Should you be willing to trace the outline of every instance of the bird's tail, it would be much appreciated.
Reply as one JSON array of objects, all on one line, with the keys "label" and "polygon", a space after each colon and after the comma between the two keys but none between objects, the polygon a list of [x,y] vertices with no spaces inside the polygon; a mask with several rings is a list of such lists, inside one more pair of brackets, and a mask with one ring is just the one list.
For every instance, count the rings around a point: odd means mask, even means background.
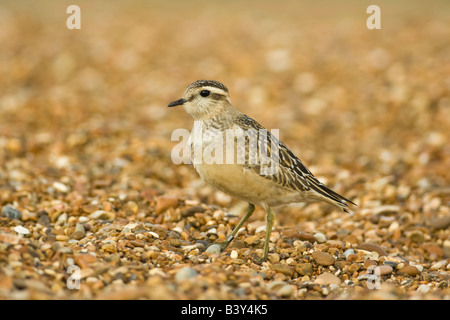
[{"label": "bird's tail", "polygon": [[313,176],[305,176],[309,183],[309,187],[318,193],[318,199],[329,203],[339,208],[346,213],[350,213],[349,205],[357,206],[355,203],[344,197],[335,192],[327,187]]}]

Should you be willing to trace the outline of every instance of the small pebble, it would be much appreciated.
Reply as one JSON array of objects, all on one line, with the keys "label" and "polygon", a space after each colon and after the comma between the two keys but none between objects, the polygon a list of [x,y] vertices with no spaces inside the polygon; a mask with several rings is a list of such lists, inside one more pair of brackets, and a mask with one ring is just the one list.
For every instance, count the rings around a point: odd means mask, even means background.
[{"label": "small pebble", "polygon": [[215,254],[220,254],[222,250],[222,246],[219,244],[213,244],[209,246],[205,251],[206,253]]},{"label": "small pebble", "polygon": [[322,233],[316,233],[313,235],[316,240],[318,243],[322,243],[326,242],[327,239],[326,238],[324,234]]},{"label": "small pebble", "polygon": [[192,268],[190,267],[183,267],[176,272],[175,277],[175,281],[177,282],[181,282],[187,280],[191,280],[197,276],[198,274],[198,272]]},{"label": "small pebble", "polygon": [[299,275],[304,276],[306,275],[311,276],[313,273],[313,267],[311,263],[301,263],[297,265],[296,264],[295,269]]},{"label": "small pebble", "polygon": [[283,274],[289,277],[292,277],[294,273],[294,268],[284,264],[279,263],[275,264],[270,265],[270,269]]},{"label": "small pebble", "polygon": [[314,282],[322,285],[327,285],[334,284],[338,285],[341,283],[341,279],[335,275],[326,271],[318,276]]},{"label": "small pebble", "polygon": [[416,291],[421,294],[426,294],[430,291],[431,287],[425,284],[421,284],[417,289]]},{"label": "small pebble", "polygon": [[160,214],[161,213],[169,208],[172,208],[177,207],[179,202],[177,197],[168,195],[166,195],[158,197],[156,204],[155,211],[156,214]]},{"label": "small pebble", "polygon": [[346,259],[347,259],[349,255],[354,255],[355,253],[356,252],[352,249],[348,249],[343,253]]},{"label": "small pebble", "polygon": [[14,227],[14,232],[15,230],[18,234],[25,235],[30,234],[30,231],[26,228],[22,226],[19,225],[19,226]]},{"label": "small pebble", "polygon": [[93,219],[106,220],[111,221],[115,219],[115,214],[112,212],[107,211],[103,210],[99,210],[95,211],[89,215],[89,218]]},{"label": "small pebble", "polygon": [[335,259],[333,256],[326,252],[320,251],[314,251],[312,254],[313,259],[320,265],[325,266],[329,266],[335,263]]},{"label": "small pebble", "polygon": [[440,261],[439,261],[435,263],[430,267],[430,271],[436,271],[442,268],[447,265],[447,260],[442,260]]},{"label": "small pebble", "polygon": [[383,276],[391,274],[393,272],[393,268],[391,266],[387,265],[382,265],[378,267],[376,267],[379,271],[381,276]]},{"label": "small pebble", "polygon": [[376,252],[380,255],[378,256],[386,256],[388,255],[382,247],[376,244],[370,243],[363,243],[357,247],[361,250],[372,251]]},{"label": "small pebble", "polygon": [[22,217],[22,213],[14,207],[7,205],[3,207],[1,211],[1,215],[10,219],[15,219],[20,220]]},{"label": "small pebble", "polygon": [[70,238],[72,239],[79,240],[85,237],[86,236],[86,232],[83,224],[81,223],[77,223],[75,229],[75,231],[71,234]]},{"label": "small pebble", "polygon": [[418,268],[414,266],[409,266],[411,265],[403,267],[399,271],[399,273],[404,273],[410,276],[415,276],[419,274],[420,273]]}]

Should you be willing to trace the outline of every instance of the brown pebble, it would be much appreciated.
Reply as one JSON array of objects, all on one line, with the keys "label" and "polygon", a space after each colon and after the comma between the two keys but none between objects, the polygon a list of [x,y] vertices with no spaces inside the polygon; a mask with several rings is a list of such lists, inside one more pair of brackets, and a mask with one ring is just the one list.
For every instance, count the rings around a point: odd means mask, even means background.
[{"label": "brown pebble", "polygon": [[431,227],[435,229],[445,229],[449,227],[450,225],[450,216],[445,216],[443,217],[436,217],[431,219],[429,224],[430,226]]},{"label": "brown pebble", "polygon": [[415,276],[419,274],[420,272],[417,267],[409,265],[402,268],[397,272],[402,273],[409,275],[410,276]]},{"label": "brown pebble", "polygon": [[369,251],[374,251],[378,253],[380,257],[381,256],[386,256],[388,255],[384,249],[380,246],[378,244],[366,243],[362,243],[362,244],[358,246],[358,249]]},{"label": "brown pebble", "polygon": [[251,235],[253,236],[250,236],[245,239],[244,238],[245,243],[248,243],[246,244],[251,245],[257,242],[258,240],[259,242],[260,237],[256,235]]},{"label": "brown pebble", "polygon": [[270,266],[270,269],[283,274],[287,276],[292,277],[294,273],[294,268],[284,264],[277,263]]},{"label": "brown pebble", "polygon": [[348,270],[351,274],[352,273],[359,271],[361,267],[359,263],[352,263],[349,267],[348,265]]},{"label": "brown pebble", "polygon": [[314,243],[316,240],[313,234],[300,232],[300,233],[297,234],[297,238],[300,240],[305,241],[311,241],[309,242]]},{"label": "brown pebble", "polygon": [[437,260],[442,258],[444,254],[444,252],[442,248],[438,245],[432,244],[425,244],[421,246],[427,251],[429,255],[431,260]]},{"label": "brown pebble", "polygon": [[79,254],[75,254],[74,256],[74,260],[77,265],[82,268],[88,268],[89,266],[90,265],[96,261],[96,257],[90,254],[85,253],[81,253]]},{"label": "brown pebble", "polygon": [[364,269],[366,269],[370,267],[371,266],[376,266],[377,264],[377,262],[373,260],[368,259],[364,261],[364,266],[363,264]]},{"label": "brown pebble", "polygon": [[382,265],[378,267],[379,269],[380,275],[383,276],[387,275],[393,272],[393,268],[391,266],[387,265]]},{"label": "brown pebble", "polygon": [[178,198],[174,196],[165,195],[163,196],[158,197],[156,204],[155,211],[156,214],[160,214],[161,213],[169,208],[174,208],[178,206]]},{"label": "brown pebble", "polygon": [[356,244],[358,243],[357,238],[355,235],[349,234],[351,235],[346,236],[343,240],[345,243]]},{"label": "brown pebble", "polygon": [[314,251],[312,254],[312,256],[316,262],[320,265],[325,266],[329,266],[335,263],[335,258],[331,255],[328,253],[320,251]]},{"label": "brown pebble", "polygon": [[313,273],[313,267],[311,263],[301,263],[297,265],[296,264],[295,270],[299,275],[304,276],[306,275],[311,276]]},{"label": "brown pebble", "polygon": [[318,276],[314,282],[323,285],[338,284],[338,286],[341,282],[341,279],[335,275],[331,273],[327,272],[325,272]]}]

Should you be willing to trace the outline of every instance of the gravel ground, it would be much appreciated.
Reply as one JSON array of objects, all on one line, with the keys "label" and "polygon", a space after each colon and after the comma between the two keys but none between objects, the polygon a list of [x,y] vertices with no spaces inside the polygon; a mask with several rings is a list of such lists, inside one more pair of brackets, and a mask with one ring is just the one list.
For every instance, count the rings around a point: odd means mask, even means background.
[{"label": "gravel ground", "polygon": [[[81,1],[82,30],[66,29],[66,4],[49,2],[0,3],[0,115],[0,299],[442,299],[450,299],[450,147],[447,130],[450,125],[449,26],[444,13],[450,8],[446,2],[395,4],[382,2],[382,30],[367,30],[365,4],[319,7],[311,2],[305,4],[264,2],[249,8],[236,1],[219,7],[200,2],[167,4],[133,1],[124,4]],[[229,87],[233,104],[268,128],[280,128],[280,138],[299,156],[320,180],[359,205],[352,214],[344,214],[325,204],[292,205],[278,209],[267,263],[256,263],[254,257],[262,253],[265,231],[264,209],[259,208],[224,253],[218,253],[214,243],[225,239],[245,212],[246,204],[219,193],[203,183],[190,165],[174,165],[170,153],[177,142],[169,139],[176,128],[190,129],[193,121],[182,109],[166,109],[167,103],[179,98],[188,84],[202,78],[219,80]]]}]

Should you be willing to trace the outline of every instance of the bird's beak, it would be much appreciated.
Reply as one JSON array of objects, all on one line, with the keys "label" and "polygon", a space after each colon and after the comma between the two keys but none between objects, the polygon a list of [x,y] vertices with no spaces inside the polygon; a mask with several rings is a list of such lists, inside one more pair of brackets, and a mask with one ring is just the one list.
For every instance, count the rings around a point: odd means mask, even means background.
[{"label": "bird's beak", "polygon": [[183,105],[186,101],[186,100],[182,98],[180,99],[179,99],[170,103],[169,103],[168,107],[172,107],[180,105]]}]

